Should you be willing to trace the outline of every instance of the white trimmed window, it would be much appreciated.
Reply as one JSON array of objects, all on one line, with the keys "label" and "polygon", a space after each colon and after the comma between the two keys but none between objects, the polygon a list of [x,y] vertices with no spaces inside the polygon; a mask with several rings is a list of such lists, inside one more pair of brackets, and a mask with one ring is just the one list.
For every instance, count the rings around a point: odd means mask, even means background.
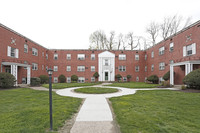
[{"label": "white trimmed window", "polygon": [[42,57],[44,57],[44,52],[42,52]]},{"label": "white trimmed window", "polygon": [[163,55],[164,53],[165,47],[164,46],[160,48],[159,49],[159,55]]},{"label": "white trimmed window", "polygon": [[95,82],[95,77],[91,77],[91,82]]},{"label": "white trimmed window", "polygon": [[145,77],[145,83],[147,81],[147,77]]},{"label": "white trimmed window", "polygon": [[78,72],[82,72],[85,71],[85,66],[77,66],[77,70]]},{"label": "white trimmed window", "polygon": [[147,60],[147,54],[145,54],[145,60]]},{"label": "white trimmed window", "polygon": [[119,54],[119,60],[126,60],[126,55],[124,54]]},{"label": "white trimmed window", "polygon": [[109,60],[107,59],[103,60],[105,61],[104,64],[106,66],[110,65],[109,64]]},{"label": "white trimmed window", "polygon": [[126,82],[127,81],[127,77],[123,77],[123,81]]},{"label": "white trimmed window", "polygon": [[28,53],[28,45],[26,44],[24,44],[24,53]]},{"label": "white trimmed window", "polygon": [[139,60],[139,55],[137,53],[135,56],[135,60]]},{"label": "white trimmed window", "polygon": [[139,81],[139,77],[137,75],[136,80],[138,83]]},{"label": "white trimmed window", "polygon": [[164,70],[165,68],[165,64],[166,63],[162,62],[160,63],[159,64],[159,70]]},{"label": "white trimmed window", "polygon": [[67,83],[71,83],[71,77],[67,77]]},{"label": "white trimmed window", "polygon": [[154,71],[154,64],[152,64],[151,67],[151,71]]},{"label": "white trimmed window", "polygon": [[145,66],[145,73],[147,70],[147,66]]},{"label": "white trimmed window", "polygon": [[19,50],[15,48],[13,48],[9,46],[8,47],[7,52],[7,56],[15,58],[18,58],[19,56]]},{"label": "white trimmed window", "polygon": [[139,66],[135,66],[135,72],[139,72]]},{"label": "white trimmed window", "polygon": [[54,60],[57,60],[58,58],[58,54],[54,54]]},{"label": "white trimmed window", "polygon": [[78,77],[78,83],[84,83],[85,81],[85,77]]},{"label": "white trimmed window", "polygon": [[171,53],[174,49],[174,43],[170,43],[170,47],[169,50]]},{"label": "white trimmed window", "polygon": [[58,66],[54,66],[54,72],[57,71],[58,71]]},{"label": "white trimmed window", "polygon": [[38,70],[38,64],[34,63],[32,63],[32,70]]},{"label": "white trimmed window", "polygon": [[67,66],[66,71],[71,71],[71,66]]},{"label": "white trimmed window", "polygon": [[95,70],[95,66],[91,66],[91,71],[94,72]]},{"label": "white trimmed window", "polygon": [[95,60],[95,54],[91,54],[91,60]]},{"label": "white trimmed window", "polygon": [[154,51],[151,52],[151,57],[154,58]]},{"label": "white trimmed window", "polygon": [[48,66],[46,66],[46,72],[48,70]]},{"label": "white trimmed window", "polygon": [[183,56],[188,56],[196,54],[196,43],[192,43],[194,44],[188,45],[183,47]]},{"label": "white trimmed window", "polygon": [[126,70],[126,66],[119,66],[119,71],[121,72],[125,72]]},{"label": "white trimmed window", "polygon": [[44,65],[42,65],[42,70],[44,70]]},{"label": "white trimmed window", "polygon": [[164,81],[163,77],[161,77],[159,78],[159,82],[160,84],[163,80]]},{"label": "white trimmed window", "polygon": [[67,54],[66,57],[67,60],[71,60],[71,54]]},{"label": "white trimmed window", "polygon": [[32,55],[37,56],[38,56],[38,50],[36,48],[32,48]]},{"label": "white trimmed window", "polygon": [[78,60],[85,60],[85,54],[78,54],[77,57]]},{"label": "white trimmed window", "polygon": [[54,83],[58,83],[58,77],[54,77]]},{"label": "white trimmed window", "polygon": [[46,54],[46,59],[48,59],[48,54]]}]

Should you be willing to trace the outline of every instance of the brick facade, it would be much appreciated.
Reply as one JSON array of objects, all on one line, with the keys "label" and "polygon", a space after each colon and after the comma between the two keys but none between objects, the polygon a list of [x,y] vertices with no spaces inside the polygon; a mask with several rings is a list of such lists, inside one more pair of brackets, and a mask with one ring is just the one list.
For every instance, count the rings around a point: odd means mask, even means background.
[{"label": "brick facade", "polygon": [[[91,82],[91,78],[95,72],[98,72],[98,55],[106,50],[68,50],[48,49],[42,46],[22,35],[12,30],[5,26],[0,24],[0,56],[1,72],[5,72],[10,66],[3,65],[3,62],[8,62],[24,64],[33,65],[33,63],[37,64],[37,70],[31,70],[31,77],[38,77],[41,75],[47,75],[46,68],[52,67],[57,66],[58,70],[53,73],[53,78],[63,74],[67,77],[72,77],[70,76],[74,74],[80,77],[84,77],[86,82]],[[122,77],[126,77],[128,75],[132,75],[131,81],[138,81],[142,82],[145,81],[145,77],[155,74],[161,77],[170,70],[170,62],[172,61],[175,63],[194,60],[200,60],[200,20],[185,29],[172,36],[152,47],[144,51],[134,50],[135,51],[125,50],[116,50],[108,51],[115,54],[115,75],[118,74],[122,75]],[[185,75],[185,66],[180,66],[174,67],[175,75],[174,74],[175,84],[182,84],[182,80]],[[18,83],[22,83],[22,78],[27,78],[27,69],[21,66],[17,68],[18,70],[18,76],[17,74]],[[183,47],[190,45],[195,43],[195,54],[183,56]],[[18,57],[12,57],[8,56],[9,49],[8,46],[13,50],[17,49],[15,54],[18,54]],[[85,71],[81,72],[77,71],[77,66],[85,66]],[[78,59],[78,54],[85,54],[85,59],[83,60]],[[126,60],[119,60],[119,55],[126,55]],[[33,47],[39,52],[35,55],[33,55]],[[193,69],[196,69],[200,68],[200,65],[193,65]],[[25,52],[24,47],[26,43],[28,47],[28,52]],[[91,58],[91,54],[95,54],[95,58],[93,61]],[[119,71],[121,65],[126,71]],[[67,54],[71,54],[71,59],[67,59]],[[135,55],[139,55],[139,60],[135,60]],[[71,66],[71,71],[67,71],[67,66]],[[95,66],[95,71],[91,71],[91,66]],[[58,59],[54,59],[54,54],[58,55]],[[154,52],[154,58],[151,57],[152,51]],[[170,49],[170,44],[173,43],[173,48]],[[151,70],[152,65],[154,65],[154,71]],[[159,49],[164,51],[159,53]],[[145,71],[145,67],[147,67],[147,71]],[[134,70],[137,68],[139,71]],[[147,57],[145,60],[145,55]]]}]

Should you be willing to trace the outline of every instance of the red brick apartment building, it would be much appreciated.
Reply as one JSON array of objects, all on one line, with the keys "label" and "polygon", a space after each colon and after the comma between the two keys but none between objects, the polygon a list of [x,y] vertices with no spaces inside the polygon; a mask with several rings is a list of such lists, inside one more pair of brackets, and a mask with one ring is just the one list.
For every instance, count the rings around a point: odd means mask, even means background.
[{"label": "red brick apartment building", "polygon": [[58,76],[63,73],[67,78],[67,82],[71,82],[71,76],[75,73],[79,78],[78,82],[95,82],[93,75],[96,71],[100,74],[98,81],[115,81],[115,75],[118,74],[122,75],[122,81],[127,81],[126,75],[132,75],[131,81],[144,82],[148,76],[155,74],[159,76],[161,82],[163,75],[170,70],[170,84],[182,84],[183,77],[193,70],[200,68],[200,20],[177,33],[162,41],[156,45],[146,50],[136,50],[132,51],[128,50],[114,50],[110,51],[102,50],[76,50],[54,49],[48,49],[40,45],[24,36],[1,24],[0,25],[0,72],[8,72],[14,75],[19,84],[24,83],[30,84],[30,77],[38,77],[41,75],[47,75],[46,69],[50,67],[54,70],[52,78],[54,82],[58,82]]}]

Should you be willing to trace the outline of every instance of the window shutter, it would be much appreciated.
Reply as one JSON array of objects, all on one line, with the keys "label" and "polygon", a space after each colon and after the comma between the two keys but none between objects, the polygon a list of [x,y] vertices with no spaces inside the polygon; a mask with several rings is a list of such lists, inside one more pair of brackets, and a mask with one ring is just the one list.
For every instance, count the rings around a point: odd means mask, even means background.
[{"label": "window shutter", "polygon": [[193,43],[192,46],[192,54],[196,54],[196,43]]},{"label": "window shutter", "polygon": [[19,50],[17,49],[15,49],[15,58],[18,58],[19,56]]},{"label": "window shutter", "polygon": [[184,46],[183,49],[183,57],[187,56],[186,55],[186,46]]},{"label": "window shutter", "polygon": [[11,56],[11,47],[9,45],[7,51],[7,56]]}]

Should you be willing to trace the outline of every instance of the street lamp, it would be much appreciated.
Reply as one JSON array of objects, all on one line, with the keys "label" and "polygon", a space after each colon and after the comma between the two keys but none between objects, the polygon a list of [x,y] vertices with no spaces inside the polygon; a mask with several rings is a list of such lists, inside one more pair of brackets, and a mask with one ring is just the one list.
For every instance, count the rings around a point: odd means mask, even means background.
[{"label": "street lamp", "polygon": [[52,132],[53,128],[53,124],[52,113],[52,77],[53,71],[50,67],[47,71],[49,76],[49,105],[50,119],[50,129]]}]

